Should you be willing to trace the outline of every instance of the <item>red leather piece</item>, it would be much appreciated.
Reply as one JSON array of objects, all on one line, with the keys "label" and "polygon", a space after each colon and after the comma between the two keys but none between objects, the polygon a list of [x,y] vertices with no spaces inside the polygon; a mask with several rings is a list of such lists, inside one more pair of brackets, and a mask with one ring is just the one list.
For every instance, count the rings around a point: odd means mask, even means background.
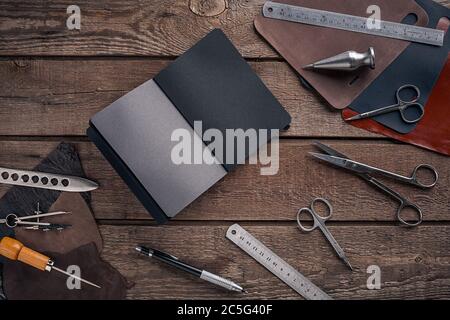
[{"label": "red leather piece", "polygon": [[[415,145],[450,156],[450,54],[446,63],[427,103],[424,117],[413,131],[407,134],[402,135],[370,119],[367,119],[350,122],[353,126],[386,136],[397,140]],[[345,119],[357,114],[357,113],[347,108],[341,112],[344,119]]]}]

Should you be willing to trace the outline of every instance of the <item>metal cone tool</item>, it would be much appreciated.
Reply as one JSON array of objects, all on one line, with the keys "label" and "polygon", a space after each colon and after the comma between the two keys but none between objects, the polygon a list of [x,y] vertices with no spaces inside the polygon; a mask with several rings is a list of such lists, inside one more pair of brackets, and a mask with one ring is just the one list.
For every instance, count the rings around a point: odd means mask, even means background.
[{"label": "metal cone tool", "polygon": [[304,69],[321,70],[351,71],[353,71],[361,67],[367,66],[374,70],[375,66],[375,52],[373,47],[370,47],[367,52],[363,53],[359,53],[355,51],[348,51],[334,56],[329,58],[324,59],[308,65],[304,67]]}]

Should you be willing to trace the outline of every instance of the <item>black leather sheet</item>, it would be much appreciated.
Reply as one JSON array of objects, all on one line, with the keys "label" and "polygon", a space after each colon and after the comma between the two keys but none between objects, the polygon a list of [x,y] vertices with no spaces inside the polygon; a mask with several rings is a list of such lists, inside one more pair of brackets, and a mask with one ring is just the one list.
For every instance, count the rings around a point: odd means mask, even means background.
[{"label": "black leather sheet", "polygon": [[[420,103],[425,106],[433,88],[446,61],[450,46],[450,31],[445,34],[445,41],[444,46],[440,47],[417,43],[411,43],[408,47],[376,80],[360,95],[351,103],[350,108],[358,113],[362,113],[397,103],[396,94],[397,89],[406,84],[411,84],[417,86],[421,92]],[[429,19],[427,27],[432,28],[436,28],[440,19],[444,17],[450,18],[450,9],[438,4],[431,0],[416,0],[419,5],[427,12]],[[385,114],[372,118],[387,127],[403,134],[408,133],[415,129],[417,124],[408,124],[404,122],[398,111]],[[413,118],[414,114],[410,114],[410,118]],[[415,112],[412,108],[409,112]]]}]

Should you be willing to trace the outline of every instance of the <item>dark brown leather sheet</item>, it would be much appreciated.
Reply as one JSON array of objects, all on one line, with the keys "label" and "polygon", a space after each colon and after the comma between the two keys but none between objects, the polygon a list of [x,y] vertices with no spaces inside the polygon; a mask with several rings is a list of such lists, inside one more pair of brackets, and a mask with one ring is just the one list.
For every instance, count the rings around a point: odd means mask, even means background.
[{"label": "dark brown leather sheet", "polygon": [[[441,153],[450,157],[450,55],[449,55],[445,66],[442,71],[436,84],[426,105],[426,111],[423,119],[419,122],[414,130],[407,134],[401,134],[382,125],[372,119],[368,119],[351,122],[354,126],[404,142],[412,144]],[[345,109],[342,113],[343,119],[358,114],[350,109]]]},{"label": "dark brown leather sheet", "polygon": [[[359,33],[314,26],[266,18],[261,15],[256,18],[254,23],[257,30],[318,93],[322,95],[333,108],[342,109],[346,107],[367,88],[369,84],[381,74],[391,62],[395,59],[406,49],[410,42]],[[411,13],[417,16],[417,26],[425,26],[428,22],[427,13],[413,0],[349,0],[341,1],[319,0],[283,0],[277,2],[323,10],[331,11],[360,16],[370,17],[366,12],[369,5],[378,5],[381,10],[381,19],[396,22],[401,22]],[[370,46],[374,47],[376,55],[376,69],[362,68],[353,72],[319,72],[301,69],[306,65],[321,59],[329,57],[348,50],[355,50],[359,52],[365,52]]]},{"label": "dark brown leather sheet", "polygon": [[[113,300],[124,299],[126,295],[127,284],[125,278],[108,263],[103,261],[99,256],[96,246],[93,242],[73,250],[65,254],[53,253],[49,252],[45,253],[54,260],[56,266],[64,270],[68,267],[74,265],[79,266],[81,273],[81,277],[102,287],[99,289],[82,283],[80,289],[69,289],[67,285],[67,277],[57,271],[45,272],[38,270],[20,262],[8,260],[4,265],[4,288],[7,298],[12,300],[88,300],[109,299]],[[69,285],[72,281],[69,278]]]},{"label": "dark brown leather sheet", "polygon": [[[82,272],[81,276],[102,286],[101,290],[83,285],[81,290],[69,290],[66,285],[67,278],[54,270],[50,273],[40,271],[20,262],[0,258],[0,300],[5,298],[13,300],[34,299],[121,299],[125,297],[127,284],[125,279],[110,265],[100,259],[100,252],[102,248],[102,239],[89,204],[90,194],[64,193],[43,189],[39,189],[14,186],[0,199],[0,204],[3,214],[13,212],[31,215],[36,208],[36,203],[40,202],[40,207],[42,212],[57,211],[71,211],[70,215],[43,218],[42,221],[73,225],[72,227],[61,232],[53,231],[46,232],[27,230],[21,228],[9,229],[0,229],[0,238],[7,235],[16,238],[25,245],[40,252],[50,252],[49,256],[55,260],[55,265],[64,269],[71,265],[79,265]],[[73,145],[62,143],[34,169],[42,171],[84,176],[84,174],[78,154]]]},{"label": "dark brown leather sheet", "polygon": [[70,211],[70,214],[62,216],[49,217],[41,221],[60,224],[69,224],[71,227],[60,232],[56,231],[51,231],[47,232],[28,230],[21,228],[15,228],[15,238],[27,246],[38,248],[42,251],[49,251],[59,253],[66,253],[88,243],[94,242],[99,252],[101,252],[102,246],[102,240],[92,213],[86,202],[79,193],[61,193],[60,197],[56,201],[49,210],[50,212],[59,211]]}]

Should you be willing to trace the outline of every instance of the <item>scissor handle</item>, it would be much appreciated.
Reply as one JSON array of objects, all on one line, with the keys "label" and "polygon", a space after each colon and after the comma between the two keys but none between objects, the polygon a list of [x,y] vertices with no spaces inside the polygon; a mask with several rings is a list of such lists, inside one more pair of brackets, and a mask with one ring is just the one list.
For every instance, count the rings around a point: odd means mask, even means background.
[{"label": "scissor handle", "polygon": [[[407,84],[402,86],[397,90],[396,95],[398,103],[406,104],[410,104],[415,103],[420,99],[421,95],[420,89],[416,86],[411,84]],[[410,100],[406,100],[401,97],[401,92],[407,90],[413,90],[415,93],[416,94],[414,98]]]},{"label": "scissor handle", "polygon": [[[425,110],[422,104],[415,102],[403,102],[403,104],[399,106],[399,110],[402,120],[406,123],[411,124],[419,122],[424,116],[425,114]],[[419,116],[414,119],[409,119],[406,115],[406,111],[407,109],[411,109],[414,108],[418,110]]]},{"label": "scissor handle", "polygon": [[[402,120],[406,123],[411,124],[416,123],[422,119],[425,113],[425,109],[424,109],[423,105],[417,102],[420,99],[421,95],[420,89],[416,86],[411,84],[407,84],[402,86],[397,90],[396,95],[398,103],[398,109],[400,113]],[[418,109],[419,113],[418,117],[414,119],[408,119],[406,116],[406,110],[410,108],[414,108]],[[415,96],[411,99],[405,99],[401,97],[401,91],[411,90],[415,92]]]},{"label": "scissor handle", "polygon": [[[311,208],[312,210],[316,215],[318,217],[322,220],[325,221],[329,220],[332,217],[333,213],[333,208],[329,201],[323,198],[316,198],[312,201]],[[323,216],[318,213],[318,212],[322,212],[320,210],[316,210],[315,206],[317,203],[321,203],[325,205],[326,209],[327,215]]]},{"label": "scissor handle", "polygon": [[[314,230],[318,227],[318,222],[312,210],[308,208],[302,208],[298,210],[297,215],[297,220],[298,226],[302,231],[306,232],[310,232]],[[300,218],[300,217],[302,213],[306,213],[310,215],[312,217],[313,223],[312,227],[306,227],[301,223]]]},{"label": "scissor handle", "polygon": [[[303,208],[298,210],[297,217],[297,222],[300,229],[305,232],[310,232],[314,230],[318,227],[320,223],[323,223],[331,218],[333,214],[333,209],[329,201],[323,198],[317,198],[312,201],[311,205],[311,209],[309,208]],[[300,222],[300,217],[302,213],[306,213],[310,215],[313,219],[313,223],[312,227],[306,227]],[[316,203],[323,203],[327,209],[327,216],[322,216],[316,212],[320,212],[315,209]]]},{"label": "scissor handle", "polygon": [[[400,205],[397,212],[397,218],[399,222],[405,226],[410,227],[415,227],[421,224],[423,220],[423,214],[421,208],[416,205],[408,201],[404,200],[400,203]],[[418,219],[412,222],[409,222],[402,217],[402,212],[404,212],[408,208],[413,210],[416,214]]]},{"label": "scissor handle", "polygon": [[[433,166],[426,164],[421,164],[416,167],[413,172],[411,176],[411,182],[412,184],[420,187],[425,189],[434,187],[437,183],[439,178],[439,175],[437,171]],[[419,180],[419,172],[422,171],[427,171],[432,173],[433,175],[433,179],[431,183],[424,183]]]}]

